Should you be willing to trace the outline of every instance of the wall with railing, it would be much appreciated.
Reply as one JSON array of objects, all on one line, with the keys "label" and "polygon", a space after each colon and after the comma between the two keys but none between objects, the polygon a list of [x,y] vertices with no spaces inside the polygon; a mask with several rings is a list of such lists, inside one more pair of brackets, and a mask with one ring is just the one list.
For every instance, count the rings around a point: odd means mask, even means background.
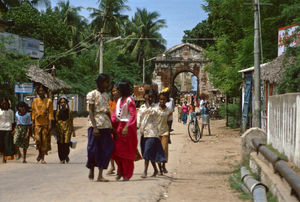
[{"label": "wall with railing", "polygon": [[291,161],[295,163],[300,168],[300,93],[288,93],[290,94],[277,95],[269,97],[268,110],[268,121],[267,143],[270,144],[280,152],[285,154],[289,159]]}]

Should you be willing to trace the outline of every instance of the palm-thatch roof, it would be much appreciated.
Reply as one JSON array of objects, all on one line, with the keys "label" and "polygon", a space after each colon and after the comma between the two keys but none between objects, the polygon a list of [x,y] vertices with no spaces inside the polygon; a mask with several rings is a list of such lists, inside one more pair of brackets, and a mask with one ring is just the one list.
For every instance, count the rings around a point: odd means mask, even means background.
[{"label": "palm-thatch roof", "polygon": [[41,69],[35,66],[31,66],[26,74],[29,79],[34,82],[42,84],[50,90],[54,92],[63,89],[70,89],[71,87],[63,81],[55,77]]},{"label": "palm-thatch roof", "polygon": [[265,67],[261,68],[261,79],[270,83],[279,83],[283,76],[284,76],[285,68],[283,68],[285,62],[285,65],[291,64],[295,61],[295,57],[290,57],[286,58],[286,54],[283,54],[281,55],[265,65],[263,66]]}]

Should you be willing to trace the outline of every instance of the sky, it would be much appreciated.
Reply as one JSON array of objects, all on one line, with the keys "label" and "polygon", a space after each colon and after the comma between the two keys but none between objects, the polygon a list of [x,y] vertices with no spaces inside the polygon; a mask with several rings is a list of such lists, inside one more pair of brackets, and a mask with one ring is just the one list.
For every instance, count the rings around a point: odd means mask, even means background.
[{"label": "sky", "polygon": [[[202,9],[201,5],[205,3],[204,0],[128,0],[127,4],[131,9],[130,11],[126,11],[122,13],[127,15],[131,18],[134,14],[137,8],[146,8],[148,12],[152,12],[157,11],[160,15],[160,19],[166,19],[167,28],[160,29],[162,36],[166,39],[167,43],[166,45],[168,49],[172,47],[181,43],[181,40],[184,34],[184,30],[190,30],[195,27],[198,23],[207,18],[207,14]],[[70,0],[70,4],[73,6],[81,6],[84,8],[80,14],[87,18],[89,17],[89,12],[85,8],[91,7],[98,8],[97,0]],[[61,0],[51,0],[52,7],[54,6]]]}]

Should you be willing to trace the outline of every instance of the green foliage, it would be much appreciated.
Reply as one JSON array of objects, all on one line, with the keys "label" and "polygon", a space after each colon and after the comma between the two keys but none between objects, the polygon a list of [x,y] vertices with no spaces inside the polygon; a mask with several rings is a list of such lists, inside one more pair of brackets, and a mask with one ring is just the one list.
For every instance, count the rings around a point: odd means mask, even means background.
[{"label": "green foliage", "polygon": [[27,77],[25,76],[27,68],[33,63],[34,63],[29,57],[6,51],[4,45],[4,40],[0,40],[0,67],[1,71],[0,78],[0,96],[6,97],[10,98],[13,102],[15,101],[14,92],[14,87],[17,82],[24,82],[28,81]]},{"label": "green foliage", "polygon": [[[208,39],[210,38],[212,39],[214,36],[212,32],[213,32],[212,24],[210,23],[206,20],[205,20],[195,26],[192,30],[186,30],[184,31],[184,35],[182,41],[192,43],[194,43],[199,46],[205,49],[206,48],[211,45],[214,44],[214,40],[212,40]],[[206,37],[207,39],[205,39]]]},{"label": "green foliage", "polygon": [[276,149],[271,145],[273,144],[269,144],[265,146],[268,148],[279,157],[283,160],[288,161],[289,161],[287,156],[285,154],[281,153]]},{"label": "green foliage", "polygon": [[[7,32],[41,40],[45,44],[44,56],[39,62],[39,66],[46,71],[54,65],[56,69],[56,76],[69,84],[73,88],[68,92],[75,93],[84,94],[96,87],[95,83],[95,79],[99,71],[99,61],[96,56],[98,51],[98,41],[97,36],[101,28],[104,28],[104,36],[107,37],[120,35],[124,36],[133,36],[134,29],[125,29],[125,24],[138,26],[143,25],[143,29],[139,30],[145,37],[154,38],[162,38],[158,31],[165,26],[165,21],[161,19],[156,19],[160,16],[155,12],[148,12],[144,9],[141,9],[143,15],[135,18],[130,22],[127,16],[122,14],[123,11],[130,8],[126,4],[127,0],[109,0],[99,1],[99,8],[89,8],[92,12],[91,16],[93,20],[90,25],[79,13],[81,7],[72,7],[69,0],[60,2],[53,8],[49,7],[45,10],[40,11],[32,5],[36,3],[47,2],[47,0],[37,0],[30,2],[22,3],[19,1],[8,1],[0,0],[0,6],[1,18],[14,21],[14,25],[7,28]],[[103,57],[104,61],[104,71],[110,75],[113,83],[123,79],[127,79],[133,84],[140,84],[142,81],[142,70],[139,65],[137,57],[133,56],[136,52],[125,48],[125,41],[119,40],[104,45]],[[3,81],[10,77],[11,86],[9,92],[5,86],[6,94],[12,94],[12,87],[15,81],[21,81],[24,76],[26,69],[28,63],[32,62],[29,58],[9,53],[4,56],[2,54],[0,64],[5,66],[10,69],[6,73],[2,73],[2,68],[0,77]],[[142,50],[143,56],[148,59],[154,56],[165,49],[164,45],[165,41],[161,40],[149,41],[145,42],[144,45],[136,50]],[[151,81],[153,67],[147,67],[146,75],[147,81]],[[5,11],[1,10],[5,1]],[[8,61],[13,61],[8,64]]]},{"label": "green foliage", "polygon": [[[191,30],[186,30],[183,40],[199,45],[206,49],[206,56],[210,62],[205,68],[209,73],[210,80],[216,88],[220,88],[222,92],[230,97],[236,97],[240,94],[241,74],[237,71],[253,66],[253,33],[254,29],[253,24],[253,6],[244,6],[245,1],[239,0],[207,0],[203,7],[208,14],[208,19],[201,22]],[[264,6],[260,7],[262,42],[263,55],[262,62],[266,62],[274,59],[277,55],[277,42],[278,28],[293,24],[300,24],[300,18],[299,14],[300,4],[300,0],[269,0],[266,2],[274,4],[271,6]],[[298,72],[299,65],[295,67],[288,69],[287,78],[291,79],[293,74],[299,77]],[[215,42],[208,41],[186,40],[189,38],[208,38],[215,38]],[[296,79],[294,83],[289,83],[289,87],[284,87],[288,93],[300,82]]]},{"label": "green foliage", "polygon": [[[240,125],[240,118],[241,120],[239,113],[239,104],[237,103],[235,104],[228,104],[228,123],[229,127],[234,128],[238,128]],[[219,111],[220,109],[219,113],[222,118],[225,118],[226,114],[225,108],[225,104],[222,103],[220,106]]]},{"label": "green foliage", "polygon": [[[132,20],[127,23],[125,32],[128,39],[133,38],[135,39],[131,40],[127,40],[124,49],[126,53],[130,53],[132,57],[135,57],[139,64],[142,65],[142,61],[145,57],[145,59],[151,58],[157,55],[158,52],[162,52],[165,48],[164,45],[166,41],[164,40],[159,32],[162,28],[166,27],[166,23],[164,19],[157,19],[161,16],[156,12],[149,12],[145,9],[140,9],[138,8]],[[151,39],[149,40],[144,40],[146,39]]]},{"label": "green foliage", "polygon": [[243,200],[250,200],[252,199],[251,195],[250,195],[246,193],[242,190],[241,186],[243,183],[241,179],[241,172],[240,174],[241,165],[232,166],[234,167],[234,170],[232,174],[229,178],[230,187],[235,190],[239,192],[239,198]]},{"label": "green foliage", "polygon": [[284,63],[283,69],[284,67],[285,71],[284,76],[283,78],[279,84],[277,89],[280,94],[294,92],[300,92],[300,47],[295,47],[297,48],[290,48],[285,56],[285,60],[288,60],[289,57],[295,57],[295,62],[291,63],[293,64],[288,63]]}]

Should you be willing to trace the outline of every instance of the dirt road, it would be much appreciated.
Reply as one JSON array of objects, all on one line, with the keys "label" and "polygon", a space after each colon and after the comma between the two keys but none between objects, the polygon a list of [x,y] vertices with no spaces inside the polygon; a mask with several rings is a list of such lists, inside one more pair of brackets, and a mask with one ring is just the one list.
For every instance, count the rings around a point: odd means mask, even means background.
[{"label": "dirt road", "polygon": [[[143,170],[143,161],[139,161],[135,163],[135,169],[133,178],[128,182],[117,182],[114,180],[115,176],[106,176],[111,181],[107,183],[91,182],[87,179],[88,170],[85,166],[86,158],[87,130],[85,118],[76,118],[75,122],[78,144],[76,149],[71,151],[70,157],[71,161],[70,164],[60,164],[56,152],[57,147],[54,140],[52,142],[52,152],[46,157],[47,165],[37,164],[35,160],[37,153],[32,145],[29,150],[28,163],[24,165],[21,160],[16,160],[10,161],[6,164],[0,163],[0,201],[28,201],[32,202],[37,201],[157,201],[161,200],[174,201],[238,201],[236,194],[229,187],[227,180],[232,169],[227,165],[234,162],[239,159],[239,136],[237,131],[228,130],[220,126],[225,124],[223,121],[213,121],[212,132],[215,136],[204,136],[200,143],[192,143],[188,138],[186,126],[185,126],[174,121],[174,133],[172,136],[172,143],[170,146],[170,153],[169,162],[167,166],[169,173],[165,176],[144,179],[140,178]],[[151,167],[149,173],[153,172]]]}]

